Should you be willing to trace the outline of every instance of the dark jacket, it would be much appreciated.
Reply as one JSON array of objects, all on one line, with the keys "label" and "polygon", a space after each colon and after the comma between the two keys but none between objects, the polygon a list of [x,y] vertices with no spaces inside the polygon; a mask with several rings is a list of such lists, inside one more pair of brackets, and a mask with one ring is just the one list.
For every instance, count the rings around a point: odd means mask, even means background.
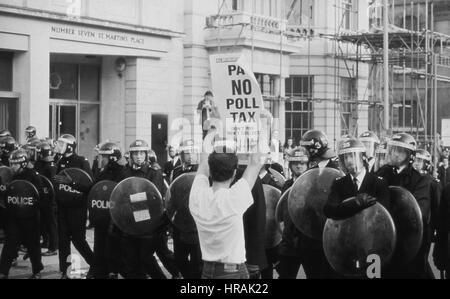
[{"label": "dark jacket", "polygon": [[356,196],[359,194],[367,194],[376,198],[378,202],[384,206],[388,211],[390,208],[390,195],[388,186],[385,180],[371,173],[367,172],[358,191],[352,180],[351,175],[347,175],[334,181],[332,185],[328,200],[324,208],[324,213],[327,218],[335,219],[339,220],[349,218],[363,210],[363,208],[357,205],[355,201],[351,201],[343,202],[348,199]]},{"label": "dark jacket", "polygon": [[444,166],[440,166],[437,171],[438,173],[438,178],[441,183],[442,189],[444,189],[450,182],[450,166],[446,169],[445,170]]},{"label": "dark jacket", "polygon": [[177,178],[183,174],[186,173],[192,172],[196,172],[198,169],[198,165],[193,165],[185,166],[181,165],[179,166],[174,168],[172,172],[172,182]]},{"label": "dark jacket", "polygon": [[95,179],[95,183],[96,183],[107,180],[119,183],[120,182],[126,178],[126,170],[125,166],[124,166],[114,163],[115,164],[109,163],[104,169],[100,170]]},{"label": "dark jacket", "polygon": [[169,179],[172,172],[176,167],[181,166],[181,159],[177,159],[177,161],[174,166],[172,161],[169,161],[164,164],[164,169],[163,171],[165,175],[167,180]]},{"label": "dark jacket", "polygon": [[[63,157],[58,161],[57,166],[57,172],[58,174],[65,169],[73,168],[77,168],[82,170],[86,172],[92,179],[93,177],[92,171],[88,161],[85,157],[76,154],[72,154],[71,156],[67,157]],[[77,182],[73,182],[71,186],[74,189],[85,194],[86,196],[92,186],[85,186]]]},{"label": "dark jacket", "polygon": [[424,224],[428,226],[430,222],[431,214],[430,185],[430,181],[426,177],[422,175],[417,171],[409,164],[402,172],[398,174],[396,168],[392,166],[384,165],[377,173],[377,175],[385,179],[389,186],[399,186],[404,188],[411,192],[415,198],[419,205],[421,210]]},{"label": "dark jacket", "polygon": [[446,265],[440,269],[450,270],[449,238],[450,228],[450,183],[444,189],[442,195],[438,213],[437,234],[436,247],[434,253],[434,257],[439,259],[441,264]]},{"label": "dark jacket", "polygon": [[155,185],[161,194],[162,194],[163,188],[163,180],[162,171],[160,167],[156,167],[155,165],[150,165],[149,163],[145,163],[142,167],[138,169],[134,169],[134,168],[130,166],[126,168],[125,172],[125,176],[126,178],[131,177],[136,177],[148,179],[150,181]]},{"label": "dark jacket", "polygon": [[40,174],[44,176],[50,180],[57,174],[57,167],[55,163],[54,162],[36,161],[34,165],[34,169]]}]

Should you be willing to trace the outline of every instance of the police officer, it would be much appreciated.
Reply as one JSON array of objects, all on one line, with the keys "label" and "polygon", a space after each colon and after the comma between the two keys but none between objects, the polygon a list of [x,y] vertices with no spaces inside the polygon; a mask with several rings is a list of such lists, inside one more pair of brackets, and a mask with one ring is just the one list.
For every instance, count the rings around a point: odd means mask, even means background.
[{"label": "police officer", "polygon": [[369,131],[362,133],[359,138],[359,140],[363,143],[366,148],[366,155],[368,163],[368,166],[369,172],[374,172],[375,164],[376,161],[375,156],[377,150],[380,144],[380,140],[376,134],[372,132]]},{"label": "police officer", "polygon": [[[156,254],[165,268],[167,269],[172,276],[173,279],[178,279],[182,276],[177,266],[175,261],[174,254],[168,247],[168,232],[170,224],[170,220],[164,212],[161,223],[155,235],[155,250]],[[156,154],[153,150],[149,150],[149,162],[152,168],[158,171],[162,171],[161,167],[158,163]],[[164,197],[167,190],[163,180],[163,192],[161,195]],[[164,177],[164,171],[163,173],[163,179]]]},{"label": "police officer", "polygon": [[[68,176],[56,175],[53,179],[54,183],[59,184],[64,184],[69,186],[74,190],[83,193],[83,199],[79,206],[69,206],[64,204],[64,198],[57,198],[58,216],[59,260],[60,270],[62,273],[61,279],[68,279],[66,272],[70,264],[67,260],[71,253],[70,244],[71,240],[77,250],[89,265],[93,265],[93,253],[86,240],[87,203],[87,196],[90,186],[85,186],[72,180]],[[65,169],[74,168],[78,168],[84,171],[92,177],[91,169],[88,160],[84,157],[80,156],[75,153],[77,142],[74,136],[67,134],[63,134],[57,141],[55,147],[55,151],[60,157],[57,163],[57,172],[58,174]],[[88,274],[92,275],[92,272]]]},{"label": "police officer", "polygon": [[193,140],[187,140],[182,143],[180,149],[180,154],[181,164],[173,169],[171,176],[171,182],[173,182],[176,178],[185,173],[196,172],[198,168],[198,161],[196,161],[197,157],[195,155],[195,148]]},{"label": "police officer", "polygon": [[[94,279],[117,279],[121,270],[121,235],[119,229],[110,221],[106,223],[102,223],[93,218],[91,216],[90,222],[94,227]],[[100,170],[95,179],[95,183],[107,180],[119,183],[126,178],[125,167],[118,162],[122,159],[122,154],[118,145],[114,143],[105,143],[97,150],[101,158],[100,163]]]},{"label": "police officer", "polygon": [[[298,230],[293,223],[289,216],[283,219],[284,225],[284,229],[282,235],[282,240],[279,246],[279,256],[280,262],[278,266],[279,278],[282,279],[296,279],[301,265],[305,263],[302,253],[302,249],[299,243],[302,237],[301,233]],[[282,190],[282,194],[283,194],[294,185],[295,181],[304,173],[308,170],[309,154],[307,150],[301,146],[287,153],[287,160],[289,163],[289,168],[292,175],[291,179],[287,180]],[[285,215],[288,215],[286,210]]]},{"label": "police officer", "polygon": [[[304,263],[303,264],[306,276],[311,279],[336,278],[338,277],[336,272],[332,269],[327,260],[323,249],[323,245],[322,241],[313,239],[299,232],[299,239],[298,243],[300,244]],[[300,143],[308,151],[310,160],[308,167],[308,169],[321,168],[330,168],[339,169],[339,164],[335,153],[329,147],[328,137],[322,131],[316,130],[312,130],[305,133]]]},{"label": "police officer", "polygon": [[324,208],[324,213],[326,217],[337,220],[345,219],[353,216],[357,213],[379,202],[388,209],[390,208],[389,202],[390,200],[387,182],[369,171],[369,165],[366,153],[366,147],[362,142],[353,138],[340,143],[338,154],[341,168],[347,175],[333,182],[328,200]]},{"label": "police officer", "polygon": [[308,167],[309,169],[316,168],[324,168],[326,167],[338,169],[339,165],[335,154],[332,149],[329,148],[329,144],[327,136],[321,131],[317,130],[311,130],[306,132],[301,140],[300,145],[305,148],[308,152],[310,157],[310,161]]},{"label": "police officer", "polygon": [[16,141],[13,137],[9,136],[5,136],[7,137],[4,137],[0,144],[0,148],[2,153],[1,156],[1,163],[6,166],[9,166],[9,158],[11,153],[17,149],[17,146]]},{"label": "police officer", "polygon": [[36,129],[34,126],[28,126],[25,130],[25,135],[27,142],[31,139],[36,137],[37,130]]},{"label": "police officer", "polygon": [[[173,225],[174,256],[178,268],[181,272],[182,276],[187,279],[201,279],[202,263],[202,259],[200,245],[197,232],[184,232]],[[181,165],[175,168],[172,172],[172,182],[183,174],[197,171],[198,167],[198,154],[199,152],[192,140],[185,140],[180,147],[181,154],[180,152]]]},{"label": "police officer", "polygon": [[[50,197],[45,193],[41,200],[41,221],[42,225],[41,227],[43,238],[43,248],[48,248],[48,251],[42,254],[45,257],[57,255],[58,243],[57,216],[57,211],[55,199]],[[42,142],[36,146],[36,161],[33,168],[40,174],[50,180],[56,175],[57,168],[54,162],[54,154],[51,146],[46,142]]]},{"label": "police officer", "polygon": [[388,155],[389,165],[385,165],[376,173],[385,179],[390,186],[399,186],[404,188],[412,193],[420,207],[422,213],[424,232],[422,246],[416,257],[412,262],[404,266],[396,265],[394,260],[386,273],[388,278],[427,278],[429,269],[427,252],[431,239],[429,225],[430,227],[431,210],[430,187],[430,181],[411,166],[415,159],[417,143],[411,135],[404,133],[396,134],[388,141]]},{"label": "police officer", "polygon": [[[148,275],[154,279],[164,279],[165,276],[157,262],[154,256],[155,250],[155,235],[133,236],[123,234],[122,243],[124,262],[124,270],[125,278],[130,279],[144,279]],[[163,186],[163,178],[161,169],[156,169],[151,166],[149,162],[149,146],[147,142],[143,140],[136,140],[129,147],[131,166],[127,167],[125,176],[143,178],[147,179],[153,183],[161,193]]]},{"label": "police officer", "polygon": [[449,245],[450,231],[450,184],[447,184],[443,191],[439,208],[438,218],[437,233],[436,245],[433,254],[434,262],[437,268],[441,271],[441,275],[446,274],[443,278],[450,279],[450,249]]},{"label": "police officer", "polygon": [[[28,250],[28,254],[31,260],[33,274],[29,279],[41,279],[40,272],[44,269],[41,262],[40,235],[40,226],[39,197],[30,202],[32,208],[32,212],[23,217],[16,214],[15,210],[23,207],[16,206],[14,208],[10,205],[7,214],[6,237],[6,242],[1,255],[0,264],[0,278],[4,279],[8,277],[9,272],[12,262],[17,255],[17,249],[23,241]],[[14,173],[13,181],[20,180],[27,181],[34,185],[38,191],[41,198],[43,191],[43,187],[41,179],[35,171],[27,167],[28,163],[28,155],[25,150],[19,149],[10,154],[10,165]]]},{"label": "police officer", "polygon": [[[431,248],[431,244],[437,231],[438,223],[440,200],[441,202],[442,189],[440,181],[433,176],[432,156],[428,151],[421,149],[417,149],[415,160],[413,166],[416,170],[428,179],[430,186],[430,200],[431,198],[430,207],[430,224],[428,228],[430,230],[424,235],[431,238],[427,244],[426,251],[427,257]],[[433,277],[432,269],[429,263],[427,263],[428,269],[428,274],[427,274],[429,278]]]}]

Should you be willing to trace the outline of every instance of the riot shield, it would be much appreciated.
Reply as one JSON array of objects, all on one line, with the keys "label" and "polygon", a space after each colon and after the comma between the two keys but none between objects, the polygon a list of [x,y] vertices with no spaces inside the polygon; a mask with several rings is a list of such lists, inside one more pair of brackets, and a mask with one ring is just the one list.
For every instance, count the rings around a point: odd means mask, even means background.
[{"label": "riot shield", "polygon": [[[85,203],[86,195],[70,186],[66,184],[60,184],[54,183],[55,192],[56,200],[62,205],[66,207],[82,207]],[[82,170],[77,168],[71,168],[63,170],[58,175],[66,176],[84,188],[89,189],[93,182],[89,174]]]},{"label": "riot shield", "polygon": [[423,234],[423,226],[421,210],[414,196],[407,190],[401,187],[395,186],[390,186],[390,197],[391,201],[390,206],[390,211],[396,227],[397,233],[397,245],[392,262],[399,265],[405,265],[414,259],[419,251],[422,244]]},{"label": "riot shield", "polygon": [[163,214],[162,197],[155,185],[148,180],[142,178],[132,177],[124,180],[115,186],[110,197],[110,210],[111,218],[118,228],[127,234],[135,236],[142,236],[152,234],[158,227]]},{"label": "riot shield", "polygon": [[169,190],[166,197],[166,205],[167,209],[166,211],[167,215],[172,222],[175,227],[180,230],[184,232],[196,232],[197,230],[195,222],[189,210],[189,199],[190,193],[196,173],[194,172],[183,174],[174,180],[170,186]]},{"label": "riot shield", "polygon": [[92,187],[88,195],[88,206],[90,223],[96,226],[100,226],[107,227],[110,223],[111,218],[110,215],[110,198],[113,191],[117,184],[116,182],[106,180],[99,182]]},{"label": "riot shield", "polygon": [[6,207],[9,213],[14,216],[20,218],[30,218],[36,216],[39,210],[39,195],[38,191],[34,185],[27,181],[21,180],[17,180],[10,183],[7,187],[5,201],[6,199]]},{"label": "riot shield", "polygon": [[390,261],[394,253],[396,244],[396,232],[394,222],[390,214],[381,204],[377,204],[364,210],[350,218],[343,220],[336,220],[328,219],[325,226],[323,234],[323,243],[324,251],[328,261],[335,271],[344,276],[349,277],[366,277],[368,262],[371,261],[371,255],[379,259],[382,267],[387,265]]},{"label": "riot shield", "polygon": [[288,204],[288,210],[291,218],[297,229],[307,236],[316,240],[322,240],[323,229],[327,219],[322,211],[327,201],[330,191],[332,183],[338,178],[344,176],[341,172],[332,168],[316,168],[307,171],[298,178],[294,184],[289,195]]},{"label": "riot shield", "polygon": [[276,208],[281,196],[281,191],[274,187],[269,185],[263,185],[264,192],[266,204],[266,216],[265,239],[265,248],[270,249],[276,247],[281,241],[281,236],[279,224],[276,220]]}]

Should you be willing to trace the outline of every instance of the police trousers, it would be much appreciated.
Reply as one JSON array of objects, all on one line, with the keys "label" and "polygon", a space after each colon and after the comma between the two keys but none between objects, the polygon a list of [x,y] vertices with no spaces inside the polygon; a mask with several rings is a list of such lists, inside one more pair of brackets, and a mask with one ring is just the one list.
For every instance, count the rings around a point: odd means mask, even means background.
[{"label": "police trousers", "polygon": [[71,263],[67,261],[71,253],[71,241],[79,253],[84,259],[89,266],[93,265],[94,255],[86,240],[87,208],[67,208],[60,205],[58,207],[58,227],[59,249],[59,265],[61,273],[66,273],[67,269]]},{"label": "police trousers", "polygon": [[41,260],[40,235],[40,216],[38,212],[37,215],[30,218],[18,218],[12,215],[7,215],[5,231],[6,237],[2,253],[0,259],[0,272],[8,277],[12,261],[17,257],[17,249],[22,243],[26,246],[28,255],[29,255],[32,266],[33,274],[36,274],[43,270],[43,266]]},{"label": "police trousers", "polygon": [[54,251],[58,249],[58,235],[57,222],[56,218],[57,216],[56,205],[48,204],[42,204],[41,207],[41,231],[43,238],[43,243],[48,245],[48,251]]},{"label": "police trousers", "polygon": [[143,238],[131,236],[123,236],[122,239],[123,264],[124,268],[124,275],[126,279],[145,279],[147,275],[154,279],[165,279],[168,277],[165,276],[154,255],[155,251],[155,242],[153,238],[149,237],[147,238]]},{"label": "police trousers", "polygon": [[199,244],[191,244],[186,242],[180,237],[180,233],[174,228],[173,238],[174,246],[174,251],[175,261],[184,279],[200,279],[202,274],[202,258],[200,246]]},{"label": "police trousers", "polygon": [[95,279],[107,279],[109,276],[109,274],[118,274],[122,271],[121,241],[120,237],[109,233],[108,227],[98,226],[94,227],[94,263],[93,265],[94,269],[93,274]]}]

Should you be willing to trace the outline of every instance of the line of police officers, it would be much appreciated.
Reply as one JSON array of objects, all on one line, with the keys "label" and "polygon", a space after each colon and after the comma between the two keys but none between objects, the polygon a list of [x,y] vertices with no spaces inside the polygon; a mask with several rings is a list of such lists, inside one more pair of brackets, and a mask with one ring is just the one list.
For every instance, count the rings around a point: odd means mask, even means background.
[{"label": "line of police officers", "polygon": [[[251,278],[271,278],[274,268],[281,278],[296,278],[301,265],[308,278],[338,278],[342,276],[333,270],[324,253],[323,242],[308,237],[297,228],[289,217],[284,218],[284,227],[280,244],[274,249],[264,247],[266,216],[266,206],[262,184],[271,184],[285,192],[289,191],[299,177],[309,169],[322,168],[341,169],[346,175],[333,183],[324,214],[330,219],[346,219],[378,202],[390,210],[389,186],[402,186],[413,194],[422,212],[424,231],[422,245],[414,260],[406,265],[396,265],[395,260],[383,274],[383,278],[432,278],[432,272],[428,260],[432,239],[436,240],[435,262],[440,270],[449,270],[448,241],[450,210],[450,185],[442,192],[437,181],[431,174],[431,155],[423,150],[417,150],[417,144],[413,137],[407,134],[396,134],[383,145],[374,133],[366,132],[357,139],[346,135],[339,143],[337,156],[329,147],[327,136],[320,131],[312,130],[303,135],[301,146],[288,154],[289,166],[292,176],[282,187],[269,172],[264,172],[253,188],[254,205],[244,214],[247,264]],[[21,218],[9,212],[8,205],[1,212],[1,219],[6,235],[5,243],[0,260],[0,278],[6,278],[21,243],[26,247],[32,264],[33,274],[31,278],[39,278],[42,270],[40,236],[43,229],[49,251],[42,255],[54,255],[58,247],[61,278],[67,278],[71,242],[90,266],[89,277],[100,279],[117,279],[119,274],[128,279],[155,278],[166,278],[155,258],[155,253],[174,278],[200,278],[202,263],[200,246],[196,232],[186,232],[171,224],[171,219],[166,215],[162,216],[158,229],[151,234],[133,237],[123,232],[111,221],[97,224],[95,219],[89,219],[94,228],[94,251],[86,243],[87,197],[90,187],[80,183],[62,172],[66,169],[78,168],[93,176],[88,160],[76,154],[77,141],[72,135],[62,135],[54,145],[55,157],[53,161],[53,144],[35,138],[35,128],[27,128],[27,144],[19,149],[7,129],[0,132],[1,163],[14,171],[13,181],[22,180],[32,183],[40,194],[30,205],[35,206],[35,213],[26,218]],[[164,183],[163,172],[156,160],[156,156],[145,141],[137,140],[130,145],[128,162],[124,165],[120,148],[114,143],[103,144],[98,151],[101,158],[99,169],[94,178],[94,183],[107,180],[119,183],[127,178],[136,177],[148,179],[156,186],[163,196],[167,190]],[[196,172],[195,149],[191,141],[181,146],[180,161],[169,161],[165,168],[170,168],[168,181],[173,182],[182,174]],[[66,204],[64,199],[56,197],[56,201],[52,202],[45,193],[42,176],[48,178],[55,185],[69,186],[72,191],[79,193],[82,199],[77,205]],[[174,253],[168,249],[168,230],[172,233]],[[245,165],[241,165],[237,177],[245,170]],[[266,165],[265,169],[277,168],[275,164]]]}]

